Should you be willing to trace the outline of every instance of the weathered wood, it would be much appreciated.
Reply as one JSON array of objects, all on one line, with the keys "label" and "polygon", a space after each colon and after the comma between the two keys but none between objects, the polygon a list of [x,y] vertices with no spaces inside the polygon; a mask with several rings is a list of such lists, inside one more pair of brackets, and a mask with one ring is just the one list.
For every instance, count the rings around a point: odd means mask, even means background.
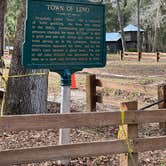
[{"label": "weathered wood", "polygon": [[[36,115],[22,115],[6,116],[0,117],[0,130],[6,131],[10,131],[31,130],[37,130],[55,128],[55,129],[64,128],[88,127],[92,127],[103,126],[118,124],[117,125],[121,124],[121,114],[118,110],[118,112],[102,112],[88,113],[84,113],[60,114],[46,114],[40,115],[42,114]],[[166,118],[166,109],[160,110],[139,111],[125,112],[125,124],[146,123],[150,123],[165,122]]]},{"label": "weathered wood", "polygon": [[[128,127],[128,138],[130,139],[134,139],[138,137],[138,124],[129,124]],[[133,164],[136,166],[138,166],[138,154],[139,153],[135,152],[132,154],[133,160],[129,154],[128,157],[128,166],[133,166]],[[132,110],[137,110],[138,108],[138,102],[136,101],[132,101],[134,102],[126,103],[129,111]]]},{"label": "weathered wood", "polygon": [[124,53],[121,49],[120,54],[120,58],[122,62],[124,59]]},{"label": "weathered wood", "polygon": [[[138,137],[138,124],[131,124],[123,126],[125,131],[122,131],[122,134],[120,135],[120,139],[134,139]],[[128,152],[128,154],[121,154],[120,157],[120,166],[134,166],[132,165],[137,166],[138,164],[138,153],[134,152],[133,154],[132,152],[132,158],[131,156]],[[121,103],[120,108],[121,111],[126,111],[130,112],[134,110],[137,110],[138,108],[138,103],[137,101],[133,101],[131,102],[127,102]],[[120,127],[122,127],[121,125]]]},{"label": "weathered wood", "polygon": [[87,143],[75,144],[56,146],[44,147],[36,148],[32,148],[16,150],[12,150],[4,151],[0,152],[0,165],[6,166],[8,164],[29,163],[32,162],[38,162],[46,160],[50,160],[63,159],[75,157],[84,156],[95,156],[100,155],[115,154],[125,152],[127,152],[127,147],[124,140],[116,140],[112,141],[98,142]]},{"label": "weathered wood", "polygon": [[[156,53],[152,52],[141,52],[142,56],[155,56]],[[138,53],[136,52],[125,52],[125,55],[138,55]]]},{"label": "weathered wood", "polygon": [[165,55],[166,57],[166,53],[157,52],[157,53],[152,52],[152,53],[147,52],[143,52],[139,53],[141,54],[141,56],[136,52],[124,52],[124,55],[129,58],[136,58],[137,56],[135,55],[138,55],[138,60],[140,60],[140,58],[145,59],[154,59],[155,58],[158,63],[161,58],[163,59]]},{"label": "weathered wood", "polygon": [[138,52],[138,61],[140,62],[142,57],[142,53],[140,52]]},{"label": "weathered wood", "polygon": [[[159,109],[163,109],[166,108],[166,84],[161,84],[163,85],[159,85],[158,88],[158,98],[159,100],[164,99],[165,99],[165,101],[161,103],[159,103],[158,107]],[[161,130],[165,133],[166,133],[166,119],[164,123],[159,123],[160,127]]]},{"label": "weathered wood", "polygon": [[134,152],[143,152],[147,151],[160,150],[165,150],[166,148],[166,136],[159,136],[161,137],[156,137],[144,138],[140,138],[133,140],[134,150]]},{"label": "weathered wood", "polygon": [[96,75],[94,75],[90,74],[92,75],[87,75],[86,80],[86,100],[87,108],[87,112],[95,112],[96,110]]},{"label": "weathered wood", "polygon": [[[83,156],[90,156],[105,155],[110,154],[127,153],[128,151],[125,140],[111,140],[113,141],[97,142],[87,143],[73,144],[67,145],[53,146],[45,147],[33,148],[21,149],[11,150],[1,151],[0,154],[0,165],[5,166],[13,164],[27,163],[34,162],[38,162],[46,160],[53,160],[71,158]],[[133,139],[133,143],[132,147],[134,150],[134,152],[141,152],[153,150],[160,150],[158,149],[164,150],[166,147],[166,137],[153,137],[151,138],[138,138],[134,140]]]},{"label": "weathered wood", "polygon": [[99,79],[96,79],[96,86],[100,87],[104,86],[102,84],[102,81]]}]

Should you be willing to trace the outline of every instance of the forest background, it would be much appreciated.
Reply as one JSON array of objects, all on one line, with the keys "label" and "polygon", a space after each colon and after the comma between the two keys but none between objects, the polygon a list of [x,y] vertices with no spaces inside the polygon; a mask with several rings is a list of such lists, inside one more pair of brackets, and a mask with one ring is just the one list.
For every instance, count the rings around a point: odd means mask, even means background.
[{"label": "forest background", "polygon": [[[164,52],[166,52],[166,1],[164,0],[140,0],[140,4],[139,8],[140,12],[140,28],[144,29],[145,31],[144,37],[148,42],[148,50],[145,50],[150,52],[154,50],[154,40],[157,40],[157,50]],[[121,8],[122,24],[123,27],[127,26],[128,24],[132,24],[137,26],[137,0],[103,0],[106,5],[106,31],[109,32],[117,32],[121,29],[119,27],[118,16],[117,1],[119,1],[120,7]],[[21,0],[8,0],[8,4],[6,17],[5,22],[5,38],[8,45],[12,45],[15,35],[17,20],[19,13],[19,11]]]}]

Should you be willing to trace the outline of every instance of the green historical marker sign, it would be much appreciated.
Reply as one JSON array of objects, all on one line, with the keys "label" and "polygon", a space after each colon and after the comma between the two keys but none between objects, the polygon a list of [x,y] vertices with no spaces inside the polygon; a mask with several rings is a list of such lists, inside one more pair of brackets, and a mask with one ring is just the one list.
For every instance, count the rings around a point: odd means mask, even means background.
[{"label": "green historical marker sign", "polygon": [[66,1],[50,0],[27,0],[27,13],[25,33],[25,39],[23,49],[23,65],[28,68],[41,68],[52,69],[55,71],[61,71],[67,69],[72,71],[76,71],[84,68],[95,67],[104,67],[106,60],[105,37],[105,8],[103,4],[99,3],[94,3],[86,1],[79,2],[75,2],[70,0]]}]

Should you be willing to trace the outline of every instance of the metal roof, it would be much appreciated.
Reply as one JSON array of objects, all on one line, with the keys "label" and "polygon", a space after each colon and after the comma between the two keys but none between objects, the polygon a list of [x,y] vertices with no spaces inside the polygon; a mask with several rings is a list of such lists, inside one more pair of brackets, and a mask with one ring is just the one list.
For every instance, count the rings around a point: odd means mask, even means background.
[{"label": "metal roof", "polygon": [[111,41],[118,41],[121,37],[120,33],[114,32],[109,32],[111,33],[106,33],[106,42]]},{"label": "metal roof", "polygon": [[[136,32],[138,31],[138,27],[130,24],[123,29],[124,31],[125,32],[137,31]],[[144,30],[142,29],[139,30],[142,32],[144,32]]]}]

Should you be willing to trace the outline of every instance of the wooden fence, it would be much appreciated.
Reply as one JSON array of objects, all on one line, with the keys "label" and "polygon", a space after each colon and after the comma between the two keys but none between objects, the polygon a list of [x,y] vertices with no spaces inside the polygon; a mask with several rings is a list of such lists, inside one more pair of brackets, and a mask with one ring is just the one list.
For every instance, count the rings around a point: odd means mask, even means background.
[{"label": "wooden fence", "polygon": [[141,59],[153,59],[158,62],[161,60],[159,59],[165,59],[166,61],[166,53],[162,53],[158,52],[154,53],[140,52],[122,52],[120,53],[121,59],[122,60],[126,59],[124,58],[134,59],[132,58],[136,59],[136,57],[138,61],[141,61]]},{"label": "wooden fence", "polygon": [[[165,84],[161,84],[157,86],[145,86],[137,84],[133,84],[129,83],[125,84],[117,83],[113,83],[107,80],[101,79],[97,79],[95,74],[90,74],[86,76],[86,96],[87,106],[86,108],[87,112],[95,112],[96,110],[96,103],[102,103],[103,101],[103,97],[101,94],[97,94],[97,86],[111,89],[118,89],[127,91],[132,92],[137,92],[142,93],[148,95],[157,96],[159,101],[163,100],[165,101],[155,103],[150,106],[150,107],[154,105],[158,104],[158,108],[166,108],[166,86]],[[160,124],[161,128],[166,129],[166,123],[165,123]]]},{"label": "wooden fence", "polygon": [[107,79],[102,78],[98,79],[95,74],[90,74],[86,76],[86,90],[87,96],[86,94],[87,107],[87,111],[90,112],[96,111],[96,103],[102,103],[103,99],[102,95],[97,93],[97,87],[101,87],[110,89],[119,90],[130,92],[137,92],[151,96],[156,96],[157,98],[159,91],[159,87],[162,86],[162,87],[166,92],[166,88],[164,85],[156,86],[143,85],[131,83],[124,83],[112,82]]},{"label": "wooden fence", "polygon": [[[92,127],[97,127],[113,125],[118,125],[122,128],[122,125],[126,134],[120,133],[119,139],[110,140],[99,142],[82,143],[62,145],[40,147],[20,149],[6,150],[0,151],[0,165],[6,165],[26,163],[38,162],[50,160],[60,160],[78,157],[89,156],[107,155],[114,154],[120,154],[120,166],[133,166],[133,162],[134,160],[134,165],[138,166],[138,152],[141,152],[157,150],[166,150],[166,136],[162,136],[145,138],[139,138],[138,131],[138,125],[145,123],[161,123],[162,130],[166,130],[166,103],[164,100],[159,106],[160,109],[153,110],[139,111],[137,107],[138,103],[135,101],[131,102],[126,102],[121,104],[120,109],[121,111],[112,112],[93,112],[80,113],[62,114],[22,115],[6,116],[0,117],[0,129],[2,132],[9,131],[32,130],[54,129],[65,128]],[[166,86],[160,86],[158,91],[159,95],[159,99],[166,99]],[[101,101],[101,96],[96,98],[96,94],[93,90],[93,96],[90,92],[89,95],[96,100],[93,101]],[[91,88],[95,85],[101,85],[99,84],[91,84]],[[125,112],[123,117],[121,112],[122,111],[126,111]],[[124,125],[122,122],[124,119]],[[90,104],[89,108],[92,106]],[[131,149],[133,150],[131,153]]]},{"label": "wooden fence", "polygon": [[[34,148],[20,149],[8,150],[4,150],[0,152],[0,165],[5,165],[24,163],[38,162],[42,161],[59,159],[63,159],[84,156],[92,156],[113,154],[128,153],[128,147],[125,139],[121,140],[114,140],[99,142],[83,143],[63,145],[51,146],[42,147]],[[31,130],[35,130],[55,128],[55,129],[62,128],[90,127],[105,126],[117,124],[117,125],[121,125],[121,114],[118,110],[118,112],[105,112],[83,113],[61,114],[56,114],[34,115],[10,116],[6,116],[0,117],[0,129],[3,131],[10,131]],[[125,116],[125,124],[128,124],[130,128],[142,123],[147,123],[166,122],[166,109],[158,109],[160,110],[138,111],[126,111]],[[146,138],[132,137],[131,138],[128,133],[130,143],[133,150],[133,156],[139,152],[154,150],[164,150],[166,147],[166,136],[155,137],[151,138]],[[137,160],[135,157],[135,163]]]}]

